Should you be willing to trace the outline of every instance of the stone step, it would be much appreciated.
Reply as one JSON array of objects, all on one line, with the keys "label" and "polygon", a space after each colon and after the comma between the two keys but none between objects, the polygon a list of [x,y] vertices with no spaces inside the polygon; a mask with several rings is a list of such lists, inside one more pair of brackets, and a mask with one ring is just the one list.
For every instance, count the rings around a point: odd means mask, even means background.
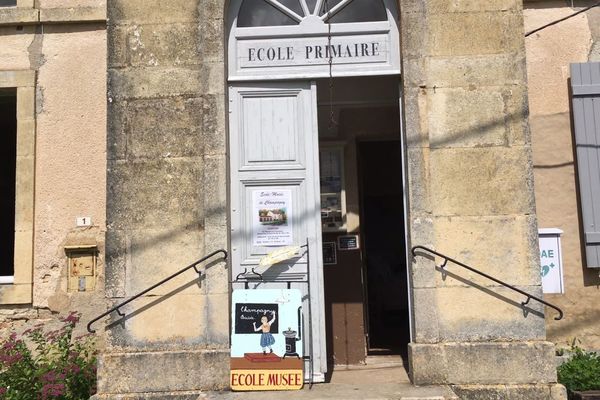
[{"label": "stone step", "polygon": [[[397,365],[401,362],[401,358],[387,357],[370,359],[370,364],[359,369],[335,368],[328,383],[306,385],[301,391],[281,392],[252,392],[208,391],[174,391],[129,393],[123,388],[144,387],[182,387],[184,382],[169,382],[175,378],[163,372],[173,369],[165,367],[173,354],[145,354],[115,354],[102,357],[101,365],[104,370],[112,371],[112,386],[105,381],[101,387],[116,389],[122,394],[105,393],[94,396],[93,400],[240,400],[278,400],[282,399],[291,400],[388,400],[454,400],[458,399],[448,386],[436,386],[416,387],[411,384],[405,368]],[[197,362],[196,369],[200,367],[207,354],[189,352],[185,358],[177,357],[183,362],[187,362],[189,369]],[[136,375],[136,368],[140,367],[140,363],[157,366],[151,375]],[[227,372],[213,366],[205,365],[207,372],[223,374]],[[206,376],[194,373],[198,386],[202,387],[201,382],[207,382]],[[135,379],[155,380],[155,383],[139,382],[135,384]],[[130,377],[125,380],[116,376],[120,374],[126,374]]]},{"label": "stone step", "polygon": [[146,393],[111,395],[95,395],[91,400],[226,400],[279,400],[283,399],[290,400],[424,400],[459,400],[449,387],[442,386],[420,387],[415,387],[409,384],[397,384],[371,385],[363,383],[358,385],[332,384],[314,384],[311,390],[307,385],[303,390],[287,392],[229,392],[225,391],[217,392],[180,392],[158,393]]},{"label": "stone step", "polygon": [[98,394],[91,397],[90,400],[193,400],[202,399],[201,394],[203,392],[196,391],[192,392],[175,392],[153,393],[142,393],[120,394],[104,394],[100,395]]},{"label": "stone step", "polygon": [[402,367],[405,365],[405,361],[401,355],[378,355],[374,356],[367,356],[365,362],[366,366],[373,368],[384,367],[382,368],[393,367]]}]

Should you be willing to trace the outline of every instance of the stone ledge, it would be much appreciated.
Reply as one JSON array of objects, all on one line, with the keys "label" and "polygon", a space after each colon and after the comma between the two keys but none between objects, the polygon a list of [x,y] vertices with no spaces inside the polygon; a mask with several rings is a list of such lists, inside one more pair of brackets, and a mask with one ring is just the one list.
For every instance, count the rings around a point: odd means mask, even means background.
[{"label": "stone ledge", "polygon": [[[137,399],[141,397],[117,397],[120,395],[153,393],[164,396],[168,393],[192,392],[206,390],[222,390],[228,387],[229,381],[229,362],[230,354],[228,350],[208,350],[159,352],[109,353],[100,355],[98,366],[98,399]],[[158,399],[174,397],[159,397]]]},{"label": "stone ledge", "polygon": [[157,393],[136,393],[130,394],[108,395],[103,395],[97,394],[91,397],[90,400],[147,400],[145,399],[154,400],[197,400],[203,392],[199,391],[194,391],[190,392],[179,392]]},{"label": "stone ledge", "polygon": [[106,22],[106,8],[94,7],[62,8],[47,8],[41,9],[13,7],[11,8],[0,9],[0,26],[29,25],[35,25],[45,23],[47,24],[72,23]]},{"label": "stone ledge", "polygon": [[419,344],[411,343],[409,347],[410,374],[413,384],[420,385],[450,384],[455,385],[501,385],[552,384],[556,383],[556,376],[554,344],[547,342],[482,342],[460,343]]},{"label": "stone ledge", "polygon": [[16,284],[4,285],[0,285],[0,305],[9,305],[32,304],[32,291],[33,287],[32,284],[24,284],[14,283]]},{"label": "stone ledge", "polygon": [[0,9],[0,25],[16,25],[35,24],[39,22],[39,13],[37,9],[12,7],[10,8]]},{"label": "stone ledge", "polygon": [[498,400],[567,400],[567,394],[566,389],[561,384],[539,384],[537,385],[462,385],[452,386],[452,390],[458,395],[461,400],[487,400],[491,399]]},{"label": "stone ledge", "polygon": [[106,22],[106,9],[98,7],[81,7],[77,8],[58,8],[40,9],[40,22],[45,23],[62,23],[66,22],[70,23],[85,22]]},{"label": "stone ledge", "polygon": [[0,71],[0,88],[27,87],[35,87],[35,80],[36,72],[32,70],[12,70],[10,71]]}]

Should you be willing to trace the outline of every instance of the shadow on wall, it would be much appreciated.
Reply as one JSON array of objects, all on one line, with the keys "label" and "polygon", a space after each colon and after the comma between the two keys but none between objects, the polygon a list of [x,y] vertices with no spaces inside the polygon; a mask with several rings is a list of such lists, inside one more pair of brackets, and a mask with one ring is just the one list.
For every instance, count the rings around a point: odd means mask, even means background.
[{"label": "shadow on wall", "polygon": [[[511,299],[496,292],[490,288],[478,284],[453,272],[447,270],[448,267],[443,268],[436,265],[435,270],[441,273],[444,281],[449,277],[462,283],[478,290],[497,299],[515,307],[522,309],[524,318],[527,318],[531,314],[539,318],[545,319],[545,314],[539,310],[541,309],[535,309]],[[435,263],[435,257],[430,254],[418,250],[415,255],[423,257]]]},{"label": "shadow on wall", "polygon": [[[596,321],[600,320],[600,310],[587,310],[584,317],[573,322],[573,317],[558,324],[547,325],[548,334],[556,337],[560,336],[565,337],[575,338],[582,333],[582,330],[584,330],[590,326],[590,321]],[[596,332],[595,335],[600,335],[600,332]],[[570,343],[566,343],[564,344],[570,345]]]},{"label": "shadow on wall", "polygon": [[[477,137],[485,133],[494,128],[502,126],[506,126],[506,131],[510,131],[510,125],[516,122],[521,121],[526,117],[526,114],[522,112],[516,112],[518,113],[503,114],[497,119],[475,126],[468,130],[459,131],[449,135],[445,134],[443,138],[439,138],[432,140],[429,137],[426,143],[421,140],[411,138],[406,141],[408,147],[417,147],[426,144],[434,148],[439,147],[443,147],[454,144],[465,139]],[[508,138],[506,138],[506,145],[508,145]],[[408,136],[414,136],[409,134]]]}]

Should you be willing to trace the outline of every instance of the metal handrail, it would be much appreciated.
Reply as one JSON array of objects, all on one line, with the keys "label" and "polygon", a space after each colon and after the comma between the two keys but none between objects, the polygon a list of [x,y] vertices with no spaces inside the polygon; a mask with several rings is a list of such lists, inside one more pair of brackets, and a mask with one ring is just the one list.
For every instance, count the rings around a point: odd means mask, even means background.
[{"label": "metal handrail", "polygon": [[220,253],[224,254],[222,259],[226,260],[228,256],[227,250],[221,249],[216,251],[215,251],[189,265],[179,271],[164,279],[154,285],[112,308],[90,321],[87,325],[88,332],[95,333],[96,331],[91,328],[92,324],[115,311],[122,317],[126,317],[126,314],[121,312],[120,308],[167,282],[181,274],[193,268],[201,277],[202,271],[198,269],[198,265],[204,262]]},{"label": "metal handrail", "polygon": [[560,320],[563,318],[563,311],[556,306],[547,302],[540,298],[526,292],[489,275],[465,264],[429,248],[420,245],[418,246],[414,246],[411,251],[414,258],[417,256],[416,250],[422,250],[431,253],[444,259],[443,264],[438,267],[445,271],[445,267],[449,261],[468,270],[491,280],[499,284],[523,295],[527,296],[527,300],[520,303],[523,307],[527,306],[531,299],[535,300],[547,306],[556,310],[559,314],[558,316],[553,319]]}]

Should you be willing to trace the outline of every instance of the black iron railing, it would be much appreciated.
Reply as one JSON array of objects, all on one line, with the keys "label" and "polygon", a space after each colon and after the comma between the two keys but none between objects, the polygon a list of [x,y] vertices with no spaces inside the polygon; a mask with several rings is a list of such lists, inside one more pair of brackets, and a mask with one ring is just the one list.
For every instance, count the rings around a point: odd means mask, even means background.
[{"label": "black iron railing", "polygon": [[559,314],[558,316],[553,319],[560,320],[563,318],[563,311],[556,306],[547,302],[540,298],[530,294],[514,286],[504,282],[487,274],[467,265],[445,255],[423,246],[414,246],[411,251],[414,257],[418,256],[417,251],[420,250],[430,253],[444,259],[443,263],[438,267],[445,271],[446,266],[449,261],[468,270],[486,278],[503,286],[521,294],[527,297],[526,301],[520,303],[525,308],[532,299],[537,301],[547,306],[556,310]]},{"label": "black iron railing", "polygon": [[121,312],[120,308],[158,287],[187,271],[193,268],[200,277],[202,273],[198,266],[204,262],[214,257],[219,254],[223,254],[223,259],[226,260],[228,256],[227,250],[221,249],[216,251],[215,251],[189,265],[179,271],[164,279],[154,285],[112,308],[90,321],[87,325],[88,332],[95,333],[95,331],[91,327],[94,323],[106,316],[116,311],[119,316],[126,317],[125,313]]}]

